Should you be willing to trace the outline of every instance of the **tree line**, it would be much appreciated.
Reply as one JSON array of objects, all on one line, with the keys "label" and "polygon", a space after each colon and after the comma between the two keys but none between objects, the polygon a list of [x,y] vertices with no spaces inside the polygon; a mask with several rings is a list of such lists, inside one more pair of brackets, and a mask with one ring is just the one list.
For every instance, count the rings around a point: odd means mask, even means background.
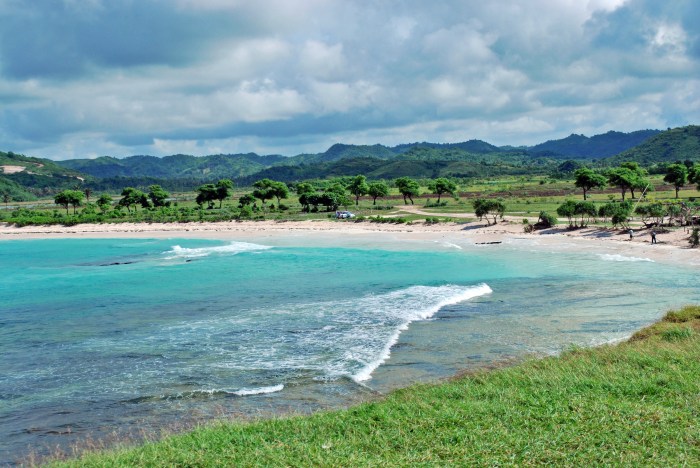
[{"label": "tree line", "polygon": [[[648,173],[635,162],[622,162],[620,166],[601,172],[586,167],[577,169],[574,173],[575,181],[575,186],[583,190],[583,196],[586,201],[589,190],[602,189],[609,185],[620,189],[623,202],[628,191],[634,199],[636,191],[646,191],[654,189],[647,177]],[[679,190],[688,184],[696,184],[700,191],[700,164],[687,161],[684,163],[678,162],[667,166],[664,181],[674,186],[676,199],[679,195]]]}]

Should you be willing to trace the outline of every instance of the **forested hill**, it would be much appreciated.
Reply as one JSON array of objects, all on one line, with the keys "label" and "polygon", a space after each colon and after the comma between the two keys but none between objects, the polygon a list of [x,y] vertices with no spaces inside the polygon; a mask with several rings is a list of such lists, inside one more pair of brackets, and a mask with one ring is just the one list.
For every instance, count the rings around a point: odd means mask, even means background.
[{"label": "forested hill", "polygon": [[691,125],[667,130],[656,135],[639,145],[605,160],[605,164],[616,165],[625,161],[634,161],[644,165],[649,165],[655,163],[665,163],[689,160],[696,161],[700,160],[700,125]]},{"label": "forested hill", "polygon": [[629,133],[610,131],[604,134],[587,137],[583,135],[573,134],[563,139],[549,141],[527,148],[532,155],[545,155],[549,157],[554,157],[568,159],[601,159],[615,155],[641,144],[661,132],[658,130],[642,130]]},{"label": "forested hill", "polygon": [[[623,161],[637,161],[644,165],[690,159],[696,161],[700,159],[700,126],[689,126],[666,131],[644,130],[630,133],[612,132],[591,137],[575,135],[529,147],[496,146],[479,140],[443,144],[424,142],[409,143],[395,146],[334,144],[323,153],[292,156],[245,154],[221,154],[198,157],[180,154],[164,157],[134,156],[121,159],[107,156],[94,159],[80,159],[57,162],[8,153],[0,153],[0,164],[9,167],[1,173],[3,192],[12,192],[19,200],[21,190],[27,190],[35,195],[50,195],[61,189],[81,184],[96,190],[119,190],[125,186],[145,186],[158,183],[171,190],[191,190],[201,184],[223,178],[233,179],[237,184],[244,185],[266,177],[285,182],[349,175],[363,174],[372,179],[391,179],[404,176],[419,178],[451,177],[460,178],[489,177],[503,175],[560,174],[563,160],[576,159],[580,161],[567,161],[568,166],[597,160],[596,165],[616,165]],[[602,158],[607,154],[616,154],[608,158]]]},{"label": "forested hill", "polygon": [[193,178],[197,179],[234,178],[240,178],[260,171],[274,164],[287,158],[278,155],[260,156],[254,153],[246,154],[222,154],[199,157],[179,154],[160,158],[152,156],[133,156],[121,159],[107,156],[91,159],[84,159],[68,160],[59,162],[62,166],[99,178],[128,177],[152,177],[164,179],[174,179]]},{"label": "forested hill", "polygon": [[[197,157],[179,154],[160,158],[152,156],[133,156],[121,159],[107,156],[94,159],[77,159],[58,162],[63,167],[99,178],[130,177],[151,177],[163,179],[211,179],[220,178],[245,179],[257,173],[279,166],[293,166],[326,164],[348,159],[370,159],[383,161],[455,159],[474,161],[481,155],[511,155],[515,153],[535,158],[564,159],[601,159],[631,148],[659,132],[655,130],[645,130],[630,133],[614,132],[588,137],[581,135],[573,135],[560,140],[553,140],[531,147],[499,147],[480,140],[472,140],[456,143],[439,143],[421,142],[402,144],[392,147],[379,144],[369,145],[333,144],[326,152],[288,157],[277,155],[261,156],[254,153],[242,154],[221,154]],[[273,169],[271,173],[296,172],[292,169]]]},{"label": "forested hill", "polygon": [[[11,152],[0,152],[0,195],[5,199],[21,201],[32,200],[38,195],[44,195],[52,193],[57,186],[62,188],[79,183],[84,179],[84,175],[77,171],[66,168],[51,160],[25,156]],[[32,188],[31,192],[28,188]]]}]

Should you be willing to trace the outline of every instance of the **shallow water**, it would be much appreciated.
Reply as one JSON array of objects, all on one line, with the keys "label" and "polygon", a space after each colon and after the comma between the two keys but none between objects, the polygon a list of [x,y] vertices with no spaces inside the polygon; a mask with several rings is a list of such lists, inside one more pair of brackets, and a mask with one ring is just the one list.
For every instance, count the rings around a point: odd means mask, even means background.
[{"label": "shallow water", "polygon": [[700,300],[695,269],[660,264],[635,255],[579,253],[562,247],[555,255],[542,246],[518,242],[490,247],[450,243],[385,248],[293,247],[259,243],[194,240],[82,240],[0,241],[0,283],[2,287],[0,333],[0,463],[13,461],[32,450],[41,452],[51,445],[65,447],[89,435],[98,439],[116,431],[127,434],[140,428],[160,428],[188,418],[309,411],[344,406],[412,382],[449,376],[462,369],[523,355],[555,353],[571,345],[593,345],[621,339],[657,318],[669,308]]}]

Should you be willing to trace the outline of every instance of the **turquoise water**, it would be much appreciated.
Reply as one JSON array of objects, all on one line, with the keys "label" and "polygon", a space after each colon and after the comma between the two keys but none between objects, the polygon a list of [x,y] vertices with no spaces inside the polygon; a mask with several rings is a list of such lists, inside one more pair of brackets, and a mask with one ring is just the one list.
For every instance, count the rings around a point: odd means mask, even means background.
[{"label": "turquoise water", "polygon": [[458,370],[510,357],[557,352],[572,344],[592,345],[620,339],[659,317],[668,308],[700,300],[695,269],[665,265],[632,256],[561,251],[554,255],[533,245],[427,247],[409,250],[357,248],[280,247],[256,242],[188,240],[80,240],[0,241],[0,282],[2,293],[0,319],[0,463],[13,461],[31,451],[43,452],[47,447],[66,447],[86,437],[101,439],[112,433],[129,434],[140,428],[154,429],[210,416],[246,416],[344,406],[396,387],[452,375]]}]

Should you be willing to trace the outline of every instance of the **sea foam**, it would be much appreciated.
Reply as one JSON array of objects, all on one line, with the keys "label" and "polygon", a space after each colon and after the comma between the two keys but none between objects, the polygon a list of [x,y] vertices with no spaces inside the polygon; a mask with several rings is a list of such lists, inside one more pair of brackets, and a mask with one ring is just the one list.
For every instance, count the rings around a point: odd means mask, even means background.
[{"label": "sea foam", "polygon": [[247,396],[263,394],[273,393],[281,391],[285,388],[283,384],[279,384],[279,385],[263,387],[255,388],[244,388],[229,393],[239,396]]},{"label": "sea foam", "polygon": [[212,255],[234,255],[243,252],[255,251],[271,249],[273,247],[264,245],[242,242],[233,242],[227,245],[219,246],[192,248],[185,248],[178,245],[173,246],[171,251],[164,252],[166,259],[191,258],[195,258],[206,257]]},{"label": "sea foam", "polygon": [[619,254],[599,254],[599,256],[602,260],[620,262],[655,262],[648,258],[644,258],[628,256],[624,256]]},{"label": "sea foam", "polygon": [[390,357],[391,349],[398,341],[401,332],[407,330],[410,324],[417,320],[427,320],[444,307],[462,302],[473,298],[491,293],[492,289],[486,284],[467,287],[450,285],[437,287],[415,286],[386,295],[382,298],[392,303],[391,309],[402,318],[381,350],[376,354],[375,359],[368,362],[358,371],[351,376],[353,380],[360,382],[369,380],[373,372]]}]

